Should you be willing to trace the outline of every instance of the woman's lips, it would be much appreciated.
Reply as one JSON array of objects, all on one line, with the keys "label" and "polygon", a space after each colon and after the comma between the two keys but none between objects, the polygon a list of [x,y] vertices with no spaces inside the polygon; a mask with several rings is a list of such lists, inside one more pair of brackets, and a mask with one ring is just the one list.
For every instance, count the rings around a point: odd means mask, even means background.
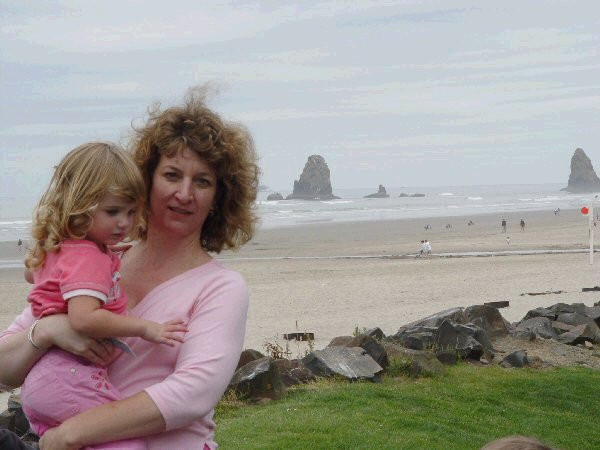
[{"label": "woman's lips", "polygon": [[189,210],[184,208],[173,207],[169,207],[170,210],[178,214],[179,214],[189,215],[193,213]]}]

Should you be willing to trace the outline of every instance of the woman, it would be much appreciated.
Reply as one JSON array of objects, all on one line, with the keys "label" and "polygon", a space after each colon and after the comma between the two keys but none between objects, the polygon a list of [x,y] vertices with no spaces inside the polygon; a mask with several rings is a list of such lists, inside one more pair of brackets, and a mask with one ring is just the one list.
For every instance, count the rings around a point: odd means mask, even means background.
[{"label": "woman", "polygon": [[[128,295],[129,314],[149,320],[183,319],[189,328],[183,343],[174,347],[156,346],[135,338],[125,339],[137,356],[119,354],[109,368],[110,379],[126,398],[79,414],[46,433],[40,442],[43,449],[76,449],[102,442],[145,436],[148,449],[215,449],[213,410],[227,386],[235,369],[243,345],[248,299],[247,287],[240,275],[223,267],[208,254],[244,244],[253,236],[255,217],[252,208],[255,199],[259,173],[252,140],[244,128],[224,121],[205,106],[203,93],[196,90],[189,93],[183,106],[153,111],[145,126],[137,131],[133,146],[133,155],[144,176],[149,192],[145,217],[146,225],[139,230],[139,242],[124,253],[122,264],[122,285]],[[57,315],[42,319],[28,336],[33,319],[26,309],[0,337],[0,383],[19,386],[31,367],[50,346],[56,345],[100,365],[110,362],[113,351],[103,343],[79,336],[68,325],[63,315]]]}]

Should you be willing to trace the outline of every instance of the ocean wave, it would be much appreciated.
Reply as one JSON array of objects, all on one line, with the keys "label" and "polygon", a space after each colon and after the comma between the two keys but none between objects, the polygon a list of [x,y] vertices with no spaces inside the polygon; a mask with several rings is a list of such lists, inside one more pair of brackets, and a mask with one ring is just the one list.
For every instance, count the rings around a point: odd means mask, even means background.
[{"label": "ocean wave", "polygon": [[17,259],[0,259],[0,269],[19,268],[23,268],[25,263],[21,260]]},{"label": "ocean wave", "polygon": [[467,200],[476,201],[483,200],[483,197],[467,197]]},{"label": "ocean wave", "polygon": [[534,200],[531,198],[522,198],[524,199],[519,198],[518,200],[524,202],[530,202]]},{"label": "ocean wave", "polygon": [[537,202],[543,202],[556,201],[560,200],[560,198],[556,196],[546,196],[548,197],[535,198],[534,201]]},{"label": "ocean wave", "polygon": [[0,221],[0,226],[15,225],[29,225],[31,224],[31,220],[15,220],[13,221]]},{"label": "ocean wave", "polygon": [[444,193],[440,193],[439,196],[453,196],[454,194],[450,192],[446,192]]},{"label": "ocean wave", "polygon": [[324,201],[320,201],[320,203],[327,204],[341,204],[354,203],[354,200],[343,200],[339,199],[341,200],[334,200]]}]

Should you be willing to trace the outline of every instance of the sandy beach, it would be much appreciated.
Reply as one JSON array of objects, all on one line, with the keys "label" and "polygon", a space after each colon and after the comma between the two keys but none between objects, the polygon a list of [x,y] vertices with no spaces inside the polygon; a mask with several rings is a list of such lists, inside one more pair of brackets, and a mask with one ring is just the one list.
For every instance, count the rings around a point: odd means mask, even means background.
[{"label": "sandy beach", "polygon": [[[501,312],[510,321],[517,321],[531,308],[562,302],[582,302],[589,306],[600,300],[600,293],[582,293],[582,288],[599,285],[600,254],[596,255],[597,262],[590,266],[587,217],[582,216],[579,210],[564,210],[557,216],[549,210],[504,215],[496,214],[446,218],[348,223],[313,223],[291,228],[259,230],[254,239],[238,252],[225,252],[217,257],[227,266],[241,273],[250,287],[251,300],[245,347],[263,350],[264,341],[284,343],[281,334],[299,331],[314,332],[316,348],[322,348],[335,336],[352,334],[355,328],[379,327],[387,334],[393,334],[402,325],[450,307],[472,305],[492,301],[510,301],[510,306]],[[25,306],[29,288],[20,269],[0,269],[0,327],[5,328]],[[495,252],[580,249],[582,253],[444,257],[439,254],[474,252]],[[0,243],[0,259],[22,258],[14,242]],[[419,251],[421,239],[429,239],[433,248],[433,256],[427,260],[410,257]],[[291,356],[303,353],[305,347],[292,342],[290,346]],[[508,221],[507,233],[503,233],[500,224],[503,217]],[[547,291],[563,291],[559,294],[527,295]],[[519,222],[521,217],[526,221],[525,231],[520,231]],[[431,230],[423,229],[426,224],[431,224]],[[596,238],[600,244],[600,226]],[[466,226],[473,219],[474,226]]]}]

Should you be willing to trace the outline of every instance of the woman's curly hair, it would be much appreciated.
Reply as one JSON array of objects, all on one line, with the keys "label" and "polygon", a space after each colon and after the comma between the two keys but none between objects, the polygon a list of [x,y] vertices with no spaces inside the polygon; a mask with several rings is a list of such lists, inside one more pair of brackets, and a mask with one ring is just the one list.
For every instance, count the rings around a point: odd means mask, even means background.
[{"label": "woman's curly hair", "polygon": [[[152,189],[152,178],[162,156],[172,157],[188,148],[213,168],[217,179],[217,185],[213,211],[206,219],[199,234],[202,247],[206,250],[218,253],[224,249],[235,249],[250,240],[254,233],[254,227],[257,220],[254,209],[260,171],[257,162],[257,157],[252,137],[246,128],[240,124],[225,121],[206,105],[207,87],[189,89],[182,106],[173,106],[162,111],[159,104],[149,111],[149,117],[145,124],[137,129],[132,144],[133,157],[141,170],[147,186],[148,204]],[[141,228],[137,237],[144,240],[147,235],[147,228]],[[145,220],[147,224],[148,211],[144,211]]]},{"label": "woman's curly hair", "polygon": [[[120,147],[111,143],[94,142],[81,145],[67,154],[56,168],[48,188],[41,198],[34,212],[32,224],[32,243],[25,260],[26,267],[33,269],[41,268],[45,261],[47,252],[57,251],[62,241],[66,239],[84,239],[92,224],[92,214],[104,194],[108,193],[139,203],[138,211],[144,210],[143,203],[146,196],[144,181],[137,167],[128,153]],[[141,213],[136,219],[141,220]]]}]

